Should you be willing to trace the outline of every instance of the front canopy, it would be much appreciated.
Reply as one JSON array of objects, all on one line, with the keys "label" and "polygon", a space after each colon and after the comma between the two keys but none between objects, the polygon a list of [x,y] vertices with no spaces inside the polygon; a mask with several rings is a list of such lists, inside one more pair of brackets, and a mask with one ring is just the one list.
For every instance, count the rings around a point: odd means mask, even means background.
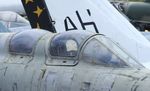
[{"label": "front canopy", "polygon": [[29,31],[25,31],[18,33],[15,34],[10,41],[9,51],[12,53],[17,54],[25,54],[30,55],[32,53],[35,46],[37,42],[43,35],[47,33],[48,32],[44,31],[40,30],[41,31],[33,30],[34,31],[30,30]]}]

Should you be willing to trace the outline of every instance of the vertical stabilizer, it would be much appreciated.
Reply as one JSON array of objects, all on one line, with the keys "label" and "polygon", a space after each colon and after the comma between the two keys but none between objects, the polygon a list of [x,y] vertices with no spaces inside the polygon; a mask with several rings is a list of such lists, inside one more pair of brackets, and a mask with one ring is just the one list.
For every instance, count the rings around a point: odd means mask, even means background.
[{"label": "vertical stabilizer", "polygon": [[56,32],[52,22],[52,20],[50,16],[46,5],[44,0],[22,0],[23,5],[29,20],[32,28],[38,28],[47,30],[51,32]]}]

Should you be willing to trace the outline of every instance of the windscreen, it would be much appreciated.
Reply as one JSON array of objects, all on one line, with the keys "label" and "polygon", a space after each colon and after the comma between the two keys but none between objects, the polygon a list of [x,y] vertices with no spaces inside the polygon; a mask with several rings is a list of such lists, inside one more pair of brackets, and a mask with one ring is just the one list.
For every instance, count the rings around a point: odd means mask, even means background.
[{"label": "windscreen", "polygon": [[96,35],[98,36],[96,36],[91,39],[89,39],[83,48],[81,54],[81,60],[82,60],[91,64],[103,66],[101,67],[110,67],[121,68],[130,67],[139,68],[144,67],[135,60],[128,54],[123,50],[122,51],[121,47],[117,46],[117,44],[116,44],[108,38],[107,37]]},{"label": "windscreen", "polygon": [[91,40],[90,40],[85,47],[82,53],[82,60],[83,60],[92,64],[99,65],[106,67],[124,67],[128,66],[125,62],[113,53],[107,48],[96,39],[95,38]]}]

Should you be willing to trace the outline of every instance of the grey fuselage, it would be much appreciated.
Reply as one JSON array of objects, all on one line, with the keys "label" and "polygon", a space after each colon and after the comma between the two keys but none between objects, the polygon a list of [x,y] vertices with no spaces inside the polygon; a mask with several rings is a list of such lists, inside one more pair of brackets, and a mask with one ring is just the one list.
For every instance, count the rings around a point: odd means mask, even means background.
[{"label": "grey fuselage", "polygon": [[131,57],[127,55],[124,51],[108,38],[102,35],[78,31],[73,31],[60,34],[55,34],[41,30],[25,31],[18,33],[1,33],[0,36],[0,91],[149,91],[150,83],[150,71],[143,67]]}]

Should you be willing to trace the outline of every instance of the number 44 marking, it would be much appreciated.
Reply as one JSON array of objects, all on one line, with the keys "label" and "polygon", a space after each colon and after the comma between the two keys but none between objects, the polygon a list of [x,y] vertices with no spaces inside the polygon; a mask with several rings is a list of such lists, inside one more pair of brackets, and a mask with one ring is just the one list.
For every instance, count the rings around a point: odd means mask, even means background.
[{"label": "number 44 marking", "polygon": [[[79,21],[83,30],[86,30],[86,26],[91,26],[91,24],[94,28],[96,33],[100,33],[98,31],[98,29],[96,25],[95,22],[91,21],[92,22],[83,22],[83,21],[78,11],[76,11],[76,14]],[[64,23],[66,31],[73,30],[77,30],[78,29],[74,23],[71,19],[71,18],[67,16],[64,21]],[[87,12],[90,17],[91,15],[91,13],[89,9],[87,9]],[[69,29],[68,24],[71,24],[72,27],[70,28]]]}]

